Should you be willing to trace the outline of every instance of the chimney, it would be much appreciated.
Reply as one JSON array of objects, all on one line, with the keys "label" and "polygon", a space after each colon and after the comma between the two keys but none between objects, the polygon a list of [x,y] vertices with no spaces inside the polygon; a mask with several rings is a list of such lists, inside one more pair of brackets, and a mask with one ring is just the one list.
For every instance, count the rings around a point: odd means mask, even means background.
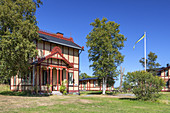
[{"label": "chimney", "polygon": [[56,33],[58,37],[63,37],[63,33],[58,32]]}]

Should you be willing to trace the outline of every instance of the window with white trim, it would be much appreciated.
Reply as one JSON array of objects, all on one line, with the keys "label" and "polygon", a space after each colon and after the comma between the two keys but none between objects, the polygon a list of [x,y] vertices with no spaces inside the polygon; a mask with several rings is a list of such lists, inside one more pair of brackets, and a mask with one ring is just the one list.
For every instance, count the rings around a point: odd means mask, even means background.
[{"label": "window with white trim", "polygon": [[14,85],[16,85],[16,76],[14,76],[13,80],[14,78]]},{"label": "window with white trim", "polygon": [[43,85],[46,85],[47,83],[47,70],[43,70]]},{"label": "window with white trim", "polygon": [[73,73],[68,73],[69,75],[69,85],[73,85]]}]

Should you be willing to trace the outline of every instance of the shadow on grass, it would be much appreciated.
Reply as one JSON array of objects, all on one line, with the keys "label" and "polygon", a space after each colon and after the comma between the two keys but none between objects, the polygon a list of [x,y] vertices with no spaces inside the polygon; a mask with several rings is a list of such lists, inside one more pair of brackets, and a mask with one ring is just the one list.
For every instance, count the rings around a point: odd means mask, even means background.
[{"label": "shadow on grass", "polygon": [[25,91],[21,92],[13,91],[2,91],[1,93],[0,91],[0,95],[13,96],[21,96],[34,97],[39,97],[50,96],[47,94],[31,94],[31,92],[27,92]]},{"label": "shadow on grass", "polygon": [[[84,92],[80,92],[80,94],[93,95],[101,95],[102,93],[102,91],[82,91]],[[109,95],[115,95],[115,93],[114,92],[106,91],[106,94]]]},{"label": "shadow on grass", "polygon": [[102,92],[90,92],[85,94],[93,94],[98,95],[102,94]]},{"label": "shadow on grass", "polygon": [[135,101],[139,99],[135,98],[118,98],[121,100],[130,100]]}]

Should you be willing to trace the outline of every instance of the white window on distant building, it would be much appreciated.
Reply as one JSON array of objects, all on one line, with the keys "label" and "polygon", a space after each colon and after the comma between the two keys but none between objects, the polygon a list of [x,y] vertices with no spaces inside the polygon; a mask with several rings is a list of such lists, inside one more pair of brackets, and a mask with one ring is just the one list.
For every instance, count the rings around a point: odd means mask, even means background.
[{"label": "white window on distant building", "polygon": [[14,76],[13,80],[14,78],[14,85],[16,85],[16,76]]},{"label": "white window on distant building", "polygon": [[94,87],[96,87],[96,81],[94,81]]}]

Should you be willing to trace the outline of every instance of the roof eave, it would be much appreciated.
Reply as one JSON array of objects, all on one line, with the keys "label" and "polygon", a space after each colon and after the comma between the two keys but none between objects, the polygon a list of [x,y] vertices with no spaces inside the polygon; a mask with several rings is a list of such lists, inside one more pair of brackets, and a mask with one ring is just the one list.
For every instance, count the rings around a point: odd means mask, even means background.
[{"label": "roof eave", "polygon": [[41,39],[41,40],[54,43],[62,45],[69,47],[71,47],[77,49],[85,51],[84,50],[84,49],[80,47],[77,47],[69,45],[62,43],[61,43],[54,41],[50,40],[46,40],[42,38]]}]

